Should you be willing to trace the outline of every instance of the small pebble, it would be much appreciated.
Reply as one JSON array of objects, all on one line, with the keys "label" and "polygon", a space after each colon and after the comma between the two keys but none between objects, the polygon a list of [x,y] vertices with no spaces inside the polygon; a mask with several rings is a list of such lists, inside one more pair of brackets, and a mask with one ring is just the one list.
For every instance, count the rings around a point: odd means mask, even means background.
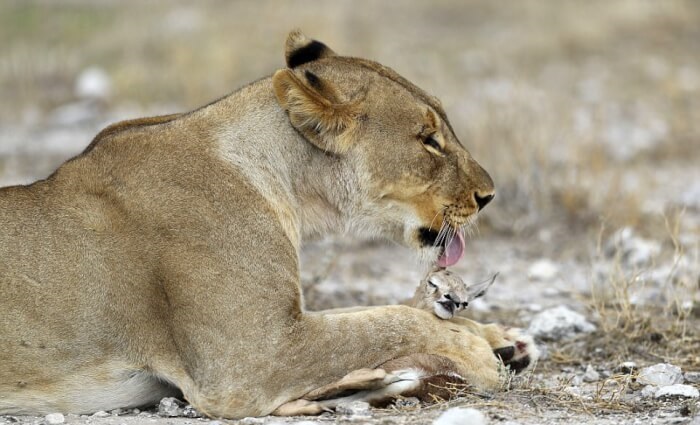
[{"label": "small pebble", "polygon": [[105,411],[97,411],[91,416],[96,417],[106,417],[111,415]]},{"label": "small pebble", "polygon": [[51,425],[57,425],[62,424],[65,422],[65,418],[63,414],[59,413],[52,413],[47,415],[46,415],[44,419],[46,424]]},{"label": "small pebble", "polygon": [[576,396],[580,396],[581,394],[581,389],[577,387],[572,386],[564,388],[564,392],[568,393],[568,394]]},{"label": "small pebble", "polygon": [[262,424],[264,423],[264,419],[255,417],[247,417],[240,420],[240,424],[245,425],[255,425]]},{"label": "small pebble", "polygon": [[686,372],[684,376],[685,380],[686,383],[693,384],[700,384],[700,372]]},{"label": "small pebble", "polygon": [[177,399],[172,397],[166,397],[161,400],[158,407],[158,415],[164,417],[177,417],[182,415],[183,411],[182,406],[183,408],[184,403]]},{"label": "small pebble", "polygon": [[441,414],[433,423],[433,425],[463,425],[467,424],[472,425],[487,425],[487,420],[483,413],[473,408],[461,408],[458,407],[449,409]]},{"label": "small pebble", "polygon": [[554,278],[558,274],[559,268],[554,262],[548,259],[540,259],[534,263],[530,266],[528,272],[528,276],[531,280],[542,281],[548,281]]},{"label": "small pebble", "polygon": [[659,388],[653,385],[646,385],[641,391],[641,397],[646,398],[650,398],[654,396]]},{"label": "small pebble", "polygon": [[589,364],[586,368],[585,372],[582,377],[583,381],[586,382],[597,382],[600,378],[600,374]]},{"label": "small pebble", "polygon": [[186,405],[183,409],[182,412],[182,416],[190,418],[199,418],[203,416],[191,405]]},{"label": "small pebble", "polygon": [[532,303],[527,305],[526,304],[526,309],[532,312],[538,313],[536,312],[541,312],[543,309],[542,305],[536,303]]},{"label": "small pebble", "polygon": [[359,401],[354,401],[352,402],[343,402],[339,403],[336,407],[336,413],[340,415],[348,416],[352,417],[356,417],[360,416],[365,417],[371,416],[370,406],[367,402]]},{"label": "small pebble", "polygon": [[582,385],[583,381],[583,378],[580,376],[576,375],[571,379],[570,384],[573,386],[578,386]]},{"label": "small pebble", "polygon": [[418,398],[414,397],[408,397],[404,398],[401,398],[397,399],[394,403],[397,408],[404,409],[410,409],[418,407],[420,405],[420,401]]},{"label": "small pebble", "polygon": [[82,71],[79,75],[75,83],[75,95],[79,97],[92,98],[108,98],[111,92],[111,81],[108,75],[103,69],[96,67],[91,67]]}]

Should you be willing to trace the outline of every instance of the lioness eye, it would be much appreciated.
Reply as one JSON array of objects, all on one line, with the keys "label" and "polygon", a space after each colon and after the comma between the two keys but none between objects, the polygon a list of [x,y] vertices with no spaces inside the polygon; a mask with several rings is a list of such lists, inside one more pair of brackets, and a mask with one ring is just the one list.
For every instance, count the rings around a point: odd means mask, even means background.
[{"label": "lioness eye", "polygon": [[435,150],[437,152],[435,153],[444,154],[443,149],[437,140],[434,135],[428,135],[423,141],[424,144],[429,147]]},{"label": "lioness eye", "polygon": [[430,280],[427,281],[429,282],[427,282],[429,286],[430,287],[436,289],[437,289],[437,285]]}]

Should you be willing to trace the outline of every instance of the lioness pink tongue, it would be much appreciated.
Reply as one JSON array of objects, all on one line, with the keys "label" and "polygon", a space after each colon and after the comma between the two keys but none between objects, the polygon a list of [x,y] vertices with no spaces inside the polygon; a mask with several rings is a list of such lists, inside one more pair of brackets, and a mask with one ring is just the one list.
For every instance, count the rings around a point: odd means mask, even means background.
[{"label": "lioness pink tongue", "polygon": [[448,245],[444,249],[442,255],[438,259],[438,267],[449,267],[457,263],[462,256],[463,256],[465,245],[464,237],[462,236],[461,232],[456,232],[455,236],[451,240]]}]

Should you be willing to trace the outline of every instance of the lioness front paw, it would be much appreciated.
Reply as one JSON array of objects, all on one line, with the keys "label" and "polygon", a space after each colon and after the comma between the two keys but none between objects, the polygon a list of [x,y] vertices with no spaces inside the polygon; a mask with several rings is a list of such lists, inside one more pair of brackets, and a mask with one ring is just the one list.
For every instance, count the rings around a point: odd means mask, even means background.
[{"label": "lioness front paw", "polygon": [[505,366],[516,373],[519,373],[534,365],[539,357],[539,351],[536,346],[533,337],[524,333],[521,329],[515,328],[502,328],[501,342],[505,345],[493,349],[494,354],[502,361]]}]

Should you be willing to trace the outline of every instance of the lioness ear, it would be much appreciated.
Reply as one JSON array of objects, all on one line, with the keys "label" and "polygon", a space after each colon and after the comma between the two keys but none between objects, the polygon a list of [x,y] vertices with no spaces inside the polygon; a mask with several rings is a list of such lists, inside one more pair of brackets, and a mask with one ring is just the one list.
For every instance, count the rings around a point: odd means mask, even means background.
[{"label": "lioness ear", "polygon": [[293,68],[306,63],[327,57],[336,56],[336,53],[323,43],[308,38],[298,29],[293,31],[288,35],[285,46],[285,55],[286,63],[289,68]]},{"label": "lioness ear", "polygon": [[350,142],[348,136],[357,124],[359,106],[359,102],[351,101],[343,101],[335,88],[329,82],[323,81],[310,71],[305,70],[303,80],[294,70],[284,69],[276,72],[272,78],[274,90],[279,103],[288,113],[291,124],[312,143],[323,150],[335,153],[344,153],[349,147]]}]

